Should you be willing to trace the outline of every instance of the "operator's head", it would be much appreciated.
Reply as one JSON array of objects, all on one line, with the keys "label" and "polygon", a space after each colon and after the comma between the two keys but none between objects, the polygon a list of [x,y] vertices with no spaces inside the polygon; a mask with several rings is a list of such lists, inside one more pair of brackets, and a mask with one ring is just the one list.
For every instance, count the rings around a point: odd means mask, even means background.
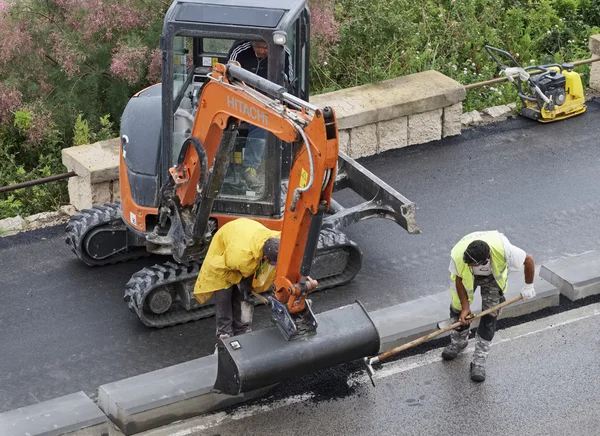
[{"label": "operator's head", "polygon": [[463,261],[468,265],[472,267],[475,266],[480,266],[486,264],[490,257],[490,249],[489,245],[485,242],[480,240],[475,240],[469,244],[463,255]]},{"label": "operator's head", "polygon": [[263,259],[267,261],[270,265],[275,266],[277,262],[278,255],[280,243],[280,238],[270,238],[265,241],[263,248]]},{"label": "operator's head", "polygon": [[252,41],[252,46],[257,57],[261,59],[267,57],[269,52],[268,51],[268,46],[266,42],[262,41]]}]

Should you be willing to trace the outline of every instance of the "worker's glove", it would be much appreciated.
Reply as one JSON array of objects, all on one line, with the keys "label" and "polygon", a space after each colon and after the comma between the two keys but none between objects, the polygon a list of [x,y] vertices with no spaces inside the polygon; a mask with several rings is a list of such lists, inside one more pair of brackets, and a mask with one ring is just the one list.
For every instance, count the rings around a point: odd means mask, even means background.
[{"label": "worker's glove", "polygon": [[523,301],[526,301],[531,299],[535,297],[536,293],[533,284],[525,284],[521,291],[521,296],[523,297]]}]

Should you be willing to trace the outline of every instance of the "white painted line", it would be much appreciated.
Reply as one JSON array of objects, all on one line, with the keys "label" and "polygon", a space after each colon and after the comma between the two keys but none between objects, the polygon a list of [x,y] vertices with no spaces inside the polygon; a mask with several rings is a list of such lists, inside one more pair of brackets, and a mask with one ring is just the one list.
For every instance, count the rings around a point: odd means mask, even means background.
[{"label": "white painted line", "polygon": [[[304,402],[313,398],[314,394],[305,394],[286,398],[267,405],[242,406],[236,410],[234,414],[228,414],[224,412],[219,412],[212,414],[203,416],[193,420],[194,422],[193,426],[173,432],[169,432],[168,435],[173,436],[189,436],[197,432],[212,428],[227,422],[235,421],[295,404]],[[143,435],[151,435],[153,431],[149,431]],[[157,429],[159,432],[161,429]]]}]

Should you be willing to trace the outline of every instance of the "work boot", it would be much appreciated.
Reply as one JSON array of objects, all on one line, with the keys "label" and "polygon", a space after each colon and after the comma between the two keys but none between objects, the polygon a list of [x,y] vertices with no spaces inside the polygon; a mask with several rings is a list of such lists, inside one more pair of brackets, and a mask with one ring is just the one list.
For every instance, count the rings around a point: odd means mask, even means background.
[{"label": "work boot", "polygon": [[455,359],[462,350],[467,347],[468,343],[469,330],[465,329],[464,331],[459,331],[453,330],[450,335],[451,339],[451,343],[443,350],[442,354],[442,358],[449,361]]},{"label": "work boot", "polygon": [[[232,336],[226,333],[222,333],[224,334],[220,334],[216,337],[218,337],[218,339],[222,339],[223,340],[228,338]],[[219,345],[218,341],[215,345],[215,349],[214,354],[218,354],[218,343]]]},{"label": "work boot", "polygon": [[485,367],[480,365],[476,365],[472,362],[470,365],[470,372],[471,380],[475,381],[476,382],[481,382],[485,381],[486,375],[485,371]]},{"label": "work boot", "polygon": [[476,382],[481,382],[485,381],[486,376],[485,371],[485,363],[488,355],[491,348],[491,341],[486,340],[477,335],[476,339],[476,343],[475,350],[473,356],[473,360],[470,367],[471,379]]},{"label": "work boot", "polygon": [[251,188],[257,188],[261,186],[261,182],[258,178],[256,169],[251,167],[247,167],[243,174],[243,177],[247,185]]}]

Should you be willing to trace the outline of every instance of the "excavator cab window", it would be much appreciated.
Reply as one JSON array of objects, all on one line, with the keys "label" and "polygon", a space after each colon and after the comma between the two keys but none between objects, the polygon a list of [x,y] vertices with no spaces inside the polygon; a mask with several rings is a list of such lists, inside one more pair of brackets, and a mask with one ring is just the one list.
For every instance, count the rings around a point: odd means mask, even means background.
[{"label": "excavator cab window", "polygon": [[[168,169],[176,164],[182,146],[192,131],[202,89],[214,64],[219,63],[226,64],[233,49],[241,42],[266,44],[269,52],[268,59],[261,63],[262,73],[269,80],[286,87],[290,93],[307,101],[309,92],[307,70],[310,55],[308,37],[310,33],[309,13],[304,2],[296,0],[287,0],[258,8],[248,8],[245,4],[222,6],[203,0],[194,3],[176,0],[161,40],[166,62],[163,79],[163,98],[170,94],[173,99],[163,107],[163,116],[167,119],[163,125],[168,129],[163,132],[164,144],[161,171],[163,182]],[[277,218],[281,216],[286,193],[285,184],[291,165],[292,145],[283,143],[268,131],[261,137],[250,124],[241,123],[238,137],[219,196],[213,205],[213,212],[220,213]],[[282,35],[286,36],[283,46],[280,38],[276,43],[275,35]]]}]

